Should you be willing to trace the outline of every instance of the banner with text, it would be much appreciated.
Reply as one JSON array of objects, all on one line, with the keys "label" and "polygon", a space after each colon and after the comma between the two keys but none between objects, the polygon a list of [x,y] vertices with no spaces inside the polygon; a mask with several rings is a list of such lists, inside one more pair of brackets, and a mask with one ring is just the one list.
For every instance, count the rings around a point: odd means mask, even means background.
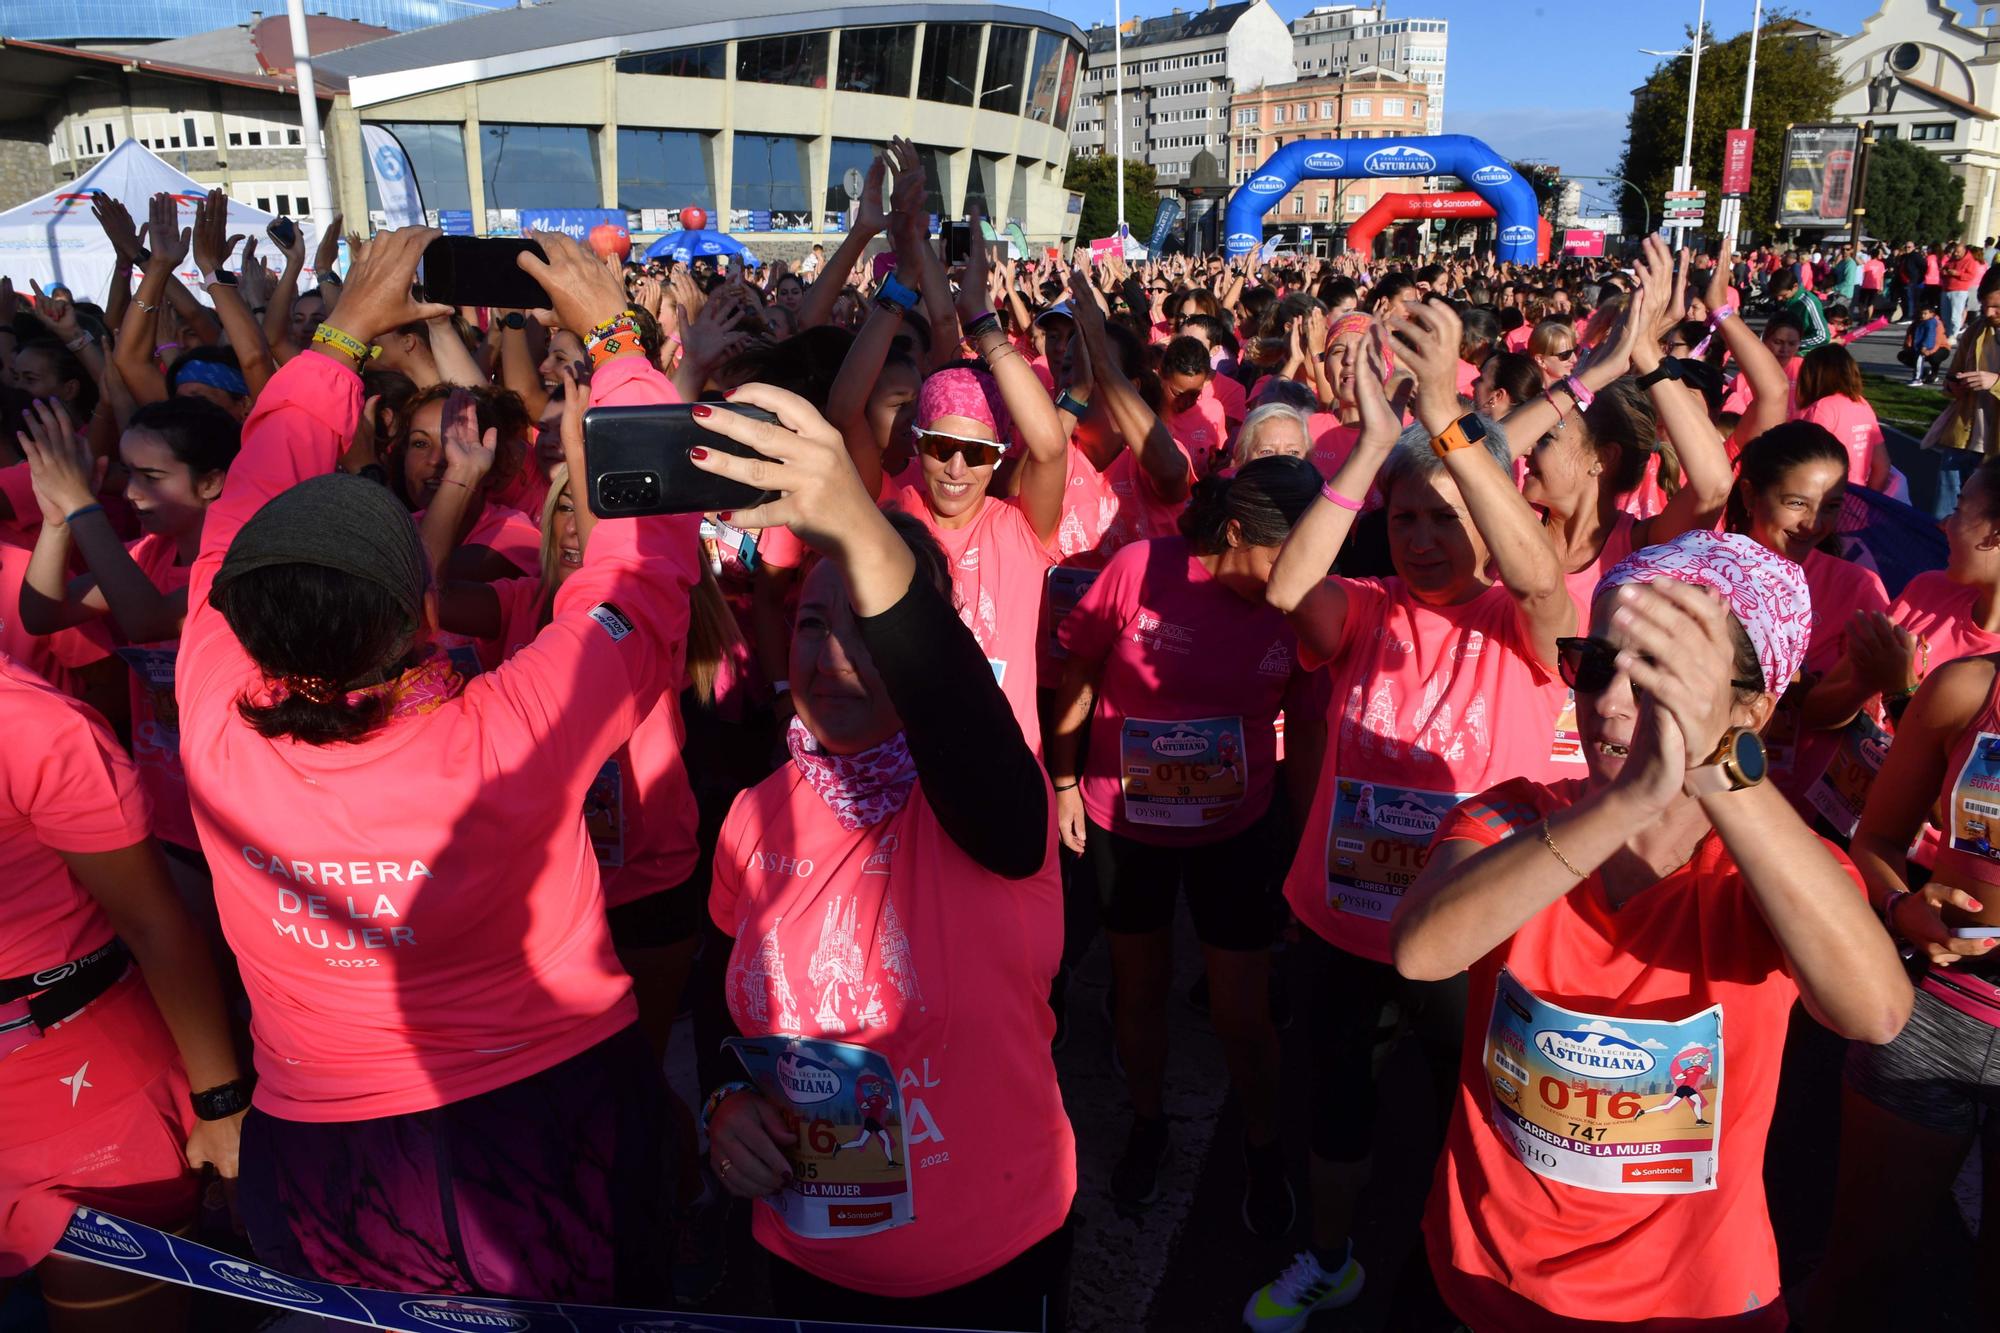
[{"label": "banner with text", "polygon": [[1605,252],[1605,233],[1600,230],[1568,230],[1564,231],[1563,254],[1573,257],[1602,257]]},{"label": "banner with text", "polygon": [[1721,191],[1725,194],[1745,194],[1751,189],[1755,135],[1755,129],[1726,130],[1721,182]]},{"label": "banner with text", "polygon": [[1861,133],[1859,125],[1794,125],[1786,130],[1779,192],[1777,225],[1781,227],[1823,228],[1845,222],[1852,204]]},{"label": "banner with text", "polygon": [[518,215],[518,226],[524,232],[529,230],[560,232],[580,243],[586,243],[590,230],[595,226],[608,224],[621,228],[628,227],[626,211],[609,209],[520,209]]}]

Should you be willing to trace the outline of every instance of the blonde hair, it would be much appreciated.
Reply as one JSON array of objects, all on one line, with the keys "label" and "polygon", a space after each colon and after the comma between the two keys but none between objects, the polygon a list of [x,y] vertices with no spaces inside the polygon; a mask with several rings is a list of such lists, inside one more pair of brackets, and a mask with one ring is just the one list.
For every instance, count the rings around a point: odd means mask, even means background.
[{"label": "blonde hair", "polygon": [[[686,676],[702,703],[712,705],[722,664],[745,641],[705,554],[697,554],[701,578],[690,591],[690,622],[686,645]],[[568,493],[570,477],[567,463],[561,463],[550,473],[550,488],[542,508],[540,564],[543,597],[553,599],[560,559],[557,518],[562,501]]]}]

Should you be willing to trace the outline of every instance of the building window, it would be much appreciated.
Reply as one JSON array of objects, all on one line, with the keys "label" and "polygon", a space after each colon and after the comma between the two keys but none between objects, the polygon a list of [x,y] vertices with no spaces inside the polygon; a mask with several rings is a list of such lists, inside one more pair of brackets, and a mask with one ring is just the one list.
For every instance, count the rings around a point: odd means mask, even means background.
[{"label": "building window", "polygon": [[1235,123],[1239,127],[1255,127],[1258,123],[1258,111],[1254,108],[1241,108],[1237,111]]},{"label": "building window", "polygon": [[[1047,124],[1054,124],[1065,42],[1058,34],[1038,29],[1034,34],[1033,55],[1028,67],[1028,119]],[[991,89],[992,63],[989,58],[987,88]],[[1007,96],[1011,103],[1016,95],[1008,92]],[[1018,63],[1011,68],[1018,73]]]},{"label": "building window", "polygon": [[844,92],[857,92],[899,97],[907,96],[915,50],[915,30],[912,25],[889,27],[844,29],[841,33],[837,60],[836,88]]},{"label": "building window", "polygon": [[1295,216],[1302,216],[1305,211],[1305,201],[1303,196],[1294,194],[1290,199],[1290,213]]},{"label": "building window", "polygon": [[[461,124],[403,123],[385,123],[381,126],[395,136],[405,151],[427,209],[469,210],[471,206],[468,175]],[[368,209],[380,210],[381,206],[372,171],[362,171]],[[489,207],[501,206],[489,198]],[[487,140],[489,154],[493,143]]]},{"label": "building window", "polygon": [[1345,211],[1349,214],[1357,214],[1363,212],[1369,204],[1364,195],[1356,193],[1350,193],[1345,196]]},{"label": "building window", "polygon": [[739,81],[776,85],[825,88],[829,37],[825,31],[740,41],[737,45],[736,74]]},{"label": "building window", "polygon": [[1384,98],[1384,117],[1402,117],[1405,113],[1405,103],[1403,98]]},{"label": "building window", "polygon": [[703,132],[623,127],[618,130],[618,206],[627,209],[677,209],[695,204],[714,214],[713,165],[713,136]]},{"label": "building window", "polygon": [[[593,208],[602,206],[595,131],[583,126],[489,123],[482,125],[482,165],[487,207],[497,208]],[[426,207],[443,208],[426,197]]]},{"label": "building window", "polygon": [[1321,101],[1319,104],[1319,114],[1322,119],[1333,119],[1335,113],[1334,109],[1335,105],[1333,101]]},{"label": "building window", "polygon": [[718,44],[670,49],[623,56],[616,61],[617,72],[624,73],[689,78],[722,79],[726,74],[726,45]]},{"label": "building window", "polygon": [[827,178],[822,208],[826,216],[826,230],[844,230],[846,214],[851,202],[846,193],[845,176],[850,169],[859,170],[865,178],[879,150],[879,145],[866,141],[836,138],[830,141]]},{"label": "building window", "polygon": [[1294,109],[1294,120],[1303,123],[1311,119],[1311,104],[1303,102],[1296,105]]},{"label": "building window", "polygon": [[1331,211],[1331,192],[1321,192],[1316,195],[1314,212],[1318,215],[1324,216]]},{"label": "building window", "polygon": [[1026,28],[994,25],[989,33],[978,104],[981,108],[1013,115],[1020,115],[1024,90],[1023,83],[1030,33]]},{"label": "building window", "polygon": [[1082,49],[1065,41],[1061,82],[1055,114],[1055,124],[1059,127],[1069,121],[1072,101],[1083,56]]},{"label": "building window", "polygon": [[811,218],[808,179],[808,138],[738,133],[734,137],[731,206],[731,228],[737,230],[795,229],[807,227]]},{"label": "building window", "polygon": [[1352,98],[1349,103],[1349,115],[1356,117],[1366,117],[1372,115],[1372,98]]},{"label": "building window", "polygon": [[1281,104],[1271,108],[1271,120],[1273,124],[1282,124],[1286,122],[1287,116],[1287,108]]},{"label": "building window", "polygon": [[952,150],[919,144],[916,150],[925,172],[927,185],[926,208],[930,215],[941,217],[946,213],[946,201],[952,196],[948,173]]},{"label": "building window", "polygon": [[1412,99],[1410,110],[1410,114],[1414,116],[1420,116],[1424,114],[1424,103],[1422,99]]},{"label": "building window", "polygon": [[969,23],[935,23],[927,25],[917,93],[920,99],[964,106],[973,105],[980,46],[980,25]]},{"label": "building window", "polygon": [[1916,123],[1910,127],[1910,140],[1915,141],[1948,142],[1954,140],[1955,122]]}]

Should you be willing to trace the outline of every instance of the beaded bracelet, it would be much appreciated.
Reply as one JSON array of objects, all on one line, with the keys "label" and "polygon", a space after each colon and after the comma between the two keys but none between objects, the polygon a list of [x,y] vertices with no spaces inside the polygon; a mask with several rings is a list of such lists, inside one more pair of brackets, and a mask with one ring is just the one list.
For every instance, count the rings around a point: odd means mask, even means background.
[{"label": "beaded bracelet", "polygon": [[627,319],[595,334],[589,343],[588,350],[593,369],[601,368],[612,359],[641,349],[641,341],[636,323]]},{"label": "beaded bracelet", "polygon": [[614,315],[594,326],[586,338],[586,342],[592,341],[610,331],[617,325],[630,322],[635,314],[633,307],[627,306]]}]

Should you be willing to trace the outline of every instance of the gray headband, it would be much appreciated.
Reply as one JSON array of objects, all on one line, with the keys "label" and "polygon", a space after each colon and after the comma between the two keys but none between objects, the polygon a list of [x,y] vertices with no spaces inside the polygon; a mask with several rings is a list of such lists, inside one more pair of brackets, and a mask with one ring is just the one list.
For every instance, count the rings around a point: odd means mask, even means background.
[{"label": "gray headband", "polygon": [[421,620],[423,598],[431,583],[428,560],[412,516],[385,486],[342,471],[305,480],[267,501],[235,535],[210,592],[211,605],[236,577],[253,570],[288,564],[308,564],[336,570],[379,586],[393,597],[413,622]]}]

